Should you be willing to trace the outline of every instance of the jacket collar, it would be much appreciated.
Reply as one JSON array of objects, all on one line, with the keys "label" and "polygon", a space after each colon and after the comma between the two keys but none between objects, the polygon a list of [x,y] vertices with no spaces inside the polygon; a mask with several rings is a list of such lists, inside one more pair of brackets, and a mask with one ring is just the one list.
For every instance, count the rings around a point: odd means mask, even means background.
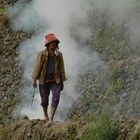
[{"label": "jacket collar", "polygon": [[[46,58],[48,56],[48,52],[47,47],[44,51]],[[55,54],[57,57],[60,53],[60,51],[59,50],[55,50]]]}]

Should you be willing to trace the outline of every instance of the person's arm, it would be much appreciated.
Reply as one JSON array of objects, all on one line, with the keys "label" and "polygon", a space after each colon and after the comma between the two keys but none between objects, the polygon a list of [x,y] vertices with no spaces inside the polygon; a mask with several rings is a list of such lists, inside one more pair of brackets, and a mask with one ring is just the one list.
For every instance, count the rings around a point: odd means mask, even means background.
[{"label": "person's arm", "polygon": [[63,56],[61,52],[60,54],[60,78],[62,82],[67,80],[65,73],[65,70]]},{"label": "person's arm", "polygon": [[33,86],[36,87],[37,86],[36,81],[38,79],[42,65],[42,54],[43,53],[39,52],[36,60],[32,74]]},{"label": "person's arm", "polygon": [[62,87],[60,87],[62,91],[64,87],[64,85],[63,81],[66,81],[67,79],[65,75],[65,70],[63,56],[61,52],[60,55],[60,85]]}]

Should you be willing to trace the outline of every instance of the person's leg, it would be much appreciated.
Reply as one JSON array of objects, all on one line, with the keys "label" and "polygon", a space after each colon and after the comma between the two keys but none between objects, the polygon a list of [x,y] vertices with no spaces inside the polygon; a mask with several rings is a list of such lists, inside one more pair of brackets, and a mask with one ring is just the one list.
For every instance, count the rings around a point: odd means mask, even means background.
[{"label": "person's leg", "polygon": [[49,117],[47,111],[47,107],[41,107],[43,108],[44,116],[45,120],[48,122],[49,121]]},{"label": "person's leg", "polygon": [[50,122],[52,122],[53,121],[56,110],[59,103],[60,96],[61,92],[60,87],[59,85],[54,83],[54,84],[51,85],[52,96],[52,100],[51,109]]},{"label": "person's leg", "polygon": [[49,98],[50,90],[48,85],[39,85],[39,89],[41,98],[41,104],[43,109],[44,115],[46,121],[49,121],[48,113],[47,110],[48,110]]}]

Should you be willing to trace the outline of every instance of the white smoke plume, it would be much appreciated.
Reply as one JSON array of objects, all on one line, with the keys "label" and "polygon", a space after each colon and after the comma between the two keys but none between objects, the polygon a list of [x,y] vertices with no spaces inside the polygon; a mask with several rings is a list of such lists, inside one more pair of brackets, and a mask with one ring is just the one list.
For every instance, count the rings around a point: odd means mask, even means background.
[{"label": "white smoke plume", "polygon": [[[88,12],[93,9],[108,9],[114,16],[114,20],[119,18],[123,20],[127,18],[133,8],[134,4],[136,0],[86,0],[88,1],[80,0],[73,1],[65,0],[33,0],[29,3],[23,2],[18,2],[14,7],[9,10],[11,15],[13,18],[12,27],[16,30],[23,30],[30,33],[34,32],[34,36],[20,45],[20,54],[21,62],[24,72],[23,78],[27,79],[31,82],[31,75],[36,57],[38,52],[44,48],[44,43],[45,41],[44,36],[48,33],[55,33],[61,42],[59,47],[64,56],[64,61],[65,65],[66,73],[68,80],[64,83],[65,87],[63,92],[61,96],[57,117],[60,120],[64,120],[68,112],[71,107],[73,102],[77,100],[78,96],[75,90],[75,86],[77,83],[77,79],[79,74],[85,71],[86,64],[90,62],[90,67],[94,70],[101,66],[105,67],[103,61],[99,58],[97,53],[90,52],[87,48],[89,46],[79,46],[79,43],[74,40],[70,33],[71,28],[74,24],[79,23],[77,30],[74,32],[77,32],[79,37],[83,42],[90,38],[92,34],[91,30],[87,23],[89,17]],[[19,110],[20,114],[27,115],[30,119],[43,117],[41,108],[40,103],[40,98],[37,90],[34,103],[32,110],[29,103],[30,103],[33,90],[32,86],[26,86],[22,91],[21,95],[25,98],[23,103]],[[135,22],[135,26],[131,25],[132,21],[128,23],[131,29],[137,33],[137,28],[139,28],[139,21]]]},{"label": "white smoke plume", "polygon": [[[97,54],[90,54],[88,50],[82,48],[82,46],[79,46],[78,43],[73,40],[70,34],[70,29],[72,21],[75,17],[82,21],[85,20],[87,15],[86,12],[87,9],[88,3],[82,3],[79,1],[73,2],[75,3],[64,0],[58,1],[46,0],[41,0],[39,1],[35,0],[28,4],[24,4],[20,2],[12,9],[10,13],[12,17],[16,17],[12,24],[15,30],[23,30],[29,32],[35,32],[35,35],[30,39],[21,44],[20,49],[20,58],[22,66],[24,70],[24,78],[31,82],[31,74],[37,54],[40,50],[45,49],[44,44],[45,41],[44,36],[48,33],[52,32],[56,34],[60,41],[60,51],[62,51],[64,56],[64,60],[66,72],[67,79],[69,80],[64,83],[65,87],[60,100],[57,117],[60,120],[64,120],[73,102],[77,100],[78,96],[75,90],[75,86],[77,83],[78,74],[79,74],[85,70],[85,66],[91,59],[95,63],[94,68],[104,64],[99,58]],[[20,105],[18,111],[20,114],[27,115],[30,119],[37,118],[43,118],[42,110],[40,104],[40,99],[38,91],[36,91],[35,102],[34,100],[33,108],[30,107],[31,97],[34,89],[30,86],[28,86],[23,89],[21,94],[24,98],[21,107]],[[82,39],[87,40],[91,34],[90,29],[86,26],[82,26],[80,31],[78,31]],[[87,8],[84,7],[87,5]],[[24,7],[20,5],[24,5]]]}]

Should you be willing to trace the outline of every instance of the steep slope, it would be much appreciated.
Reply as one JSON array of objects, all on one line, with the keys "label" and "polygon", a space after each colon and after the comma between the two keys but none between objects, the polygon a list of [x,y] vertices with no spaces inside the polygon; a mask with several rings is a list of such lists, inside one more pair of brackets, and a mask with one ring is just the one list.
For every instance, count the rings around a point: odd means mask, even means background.
[{"label": "steep slope", "polygon": [[[140,85],[140,74],[139,69],[140,61],[140,57],[138,44],[130,40],[130,35],[128,31],[126,23],[117,22],[111,21],[109,14],[105,14],[101,12],[97,13],[96,14],[91,17],[92,21],[96,21],[97,25],[94,30],[97,30],[90,42],[92,50],[97,52],[104,61],[108,71],[104,71],[103,73],[91,71],[88,72],[81,77],[79,86],[80,86],[81,99],[79,100],[78,104],[74,105],[74,110],[78,110],[80,112],[75,112],[77,117],[77,118],[83,114],[82,112],[88,111],[99,112],[107,108],[112,112],[114,117],[119,118],[123,117],[131,119],[140,119],[140,109],[139,111],[140,104],[139,99],[140,101],[139,83]],[[104,19],[102,19],[103,15],[106,16]],[[106,76],[103,78],[105,72]],[[73,114],[74,117],[74,113]]]},{"label": "steep slope", "polygon": [[[3,18],[0,17],[0,40],[0,82],[0,98],[2,99],[0,103],[0,123],[4,122],[3,121],[3,120],[8,119],[11,115],[12,111],[14,110],[15,106],[19,101],[19,98],[18,93],[19,89],[22,85],[22,72],[23,74],[21,67],[19,63],[19,55],[17,50],[20,43],[26,38],[27,38],[27,34],[21,31],[22,32],[14,32],[7,24],[5,25],[3,21],[2,22]],[[6,16],[5,17],[6,19]]]},{"label": "steep slope", "polygon": [[[78,133],[77,127],[75,123],[65,123],[55,122],[52,124],[48,125],[43,122],[45,121],[37,120],[31,120],[33,121],[26,120],[22,120],[22,121],[12,124],[8,127],[2,128],[0,128],[0,140],[4,140],[2,139],[9,140],[44,140],[64,140],[69,139],[67,140],[72,140],[76,139],[77,131]],[[8,132],[8,136],[7,134]]]},{"label": "steep slope", "polygon": [[[96,31],[90,41],[91,50],[96,51],[104,62],[108,71],[94,72],[96,71],[88,71],[79,77],[78,92],[80,95],[79,101],[75,103],[68,117],[69,122],[59,123],[61,122],[55,122],[51,124],[47,124],[41,120],[30,120],[26,119],[15,120],[12,116],[12,112],[16,106],[20,101],[20,97],[18,93],[23,84],[22,81],[22,66],[20,66],[19,61],[18,47],[21,42],[29,36],[23,32],[15,32],[7,25],[0,25],[0,68],[0,96],[2,100],[0,104],[0,140],[60,140],[79,140],[98,140],[96,139],[104,140],[140,140],[140,126],[139,121],[140,114],[139,110],[140,106],[139,100],[140,100],[139,88],[140,76],[139,67],[140,61],[138,44],[131,42],[130,35],[127,31],[127,26],[123,23],[111,21],[110,16],[107,12],[102,13],[95,11],[89,21],[89,25]],[[104,116],[100,118],[103,111],[109,112],[109,116],[113,115],[113,118]],[[78,39],[75,33],[74,37]],[[1,21],[1,24],[5,22]]]}]

